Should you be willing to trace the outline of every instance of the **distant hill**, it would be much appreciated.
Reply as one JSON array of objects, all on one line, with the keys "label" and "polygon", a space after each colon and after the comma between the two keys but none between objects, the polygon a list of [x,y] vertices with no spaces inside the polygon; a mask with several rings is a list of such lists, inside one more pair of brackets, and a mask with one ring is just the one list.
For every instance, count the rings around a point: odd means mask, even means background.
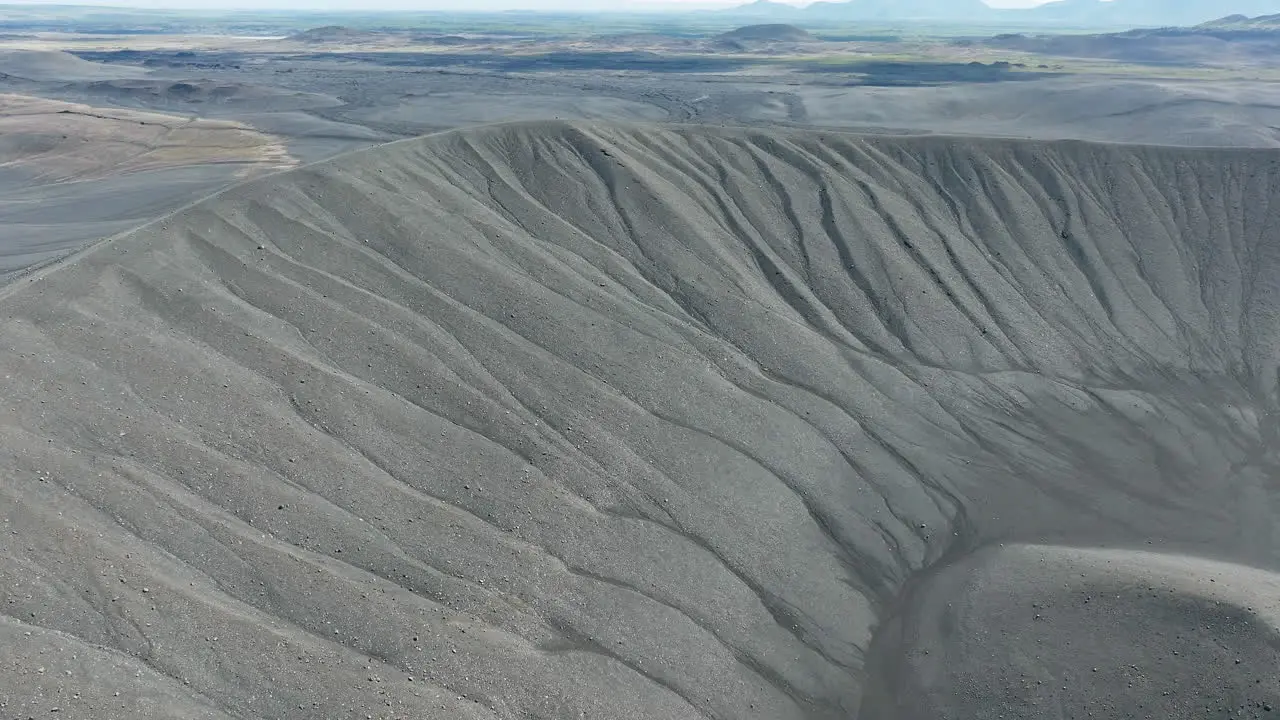
[{"label": "distant hill", "polygon": [[477,41],[467,37],[456,35],[417,35],[412,38],[414,42],[424,44],[443,46],[462,46],[476,43]]},{"label": "distant hill", "polygon": [[310,43],[322,43],[349,42],[375,39],[382,36],[379,33],[354,29],[348,27],[335,25],[313,28],[291,35],[287,39],[297,42]]},{"label": "distant hill", "polygon": [[717,39],[725,41],[788,42],[801,42],[810,41],[815,38],[808,32],[796,26],[787,24],[759,24],[742,27],[719,35]]},{"label": "distant hill", "polygon": [[48,50],[0,50],[0,75],[36,81],[77,81],[143,77],[147,74],[146,70],[132,66],[89,62],[67,52]]},{"label": "distant hill", "polygon": [[1030,25],[1065,25],[1102,28],[1191,26],[1213,21],[1228,12],[1247,21],[1252,17],[1280,13],[1280,0],[1113,0],[1054,0],[1034,8],[1020,9],[993,9],[981,0],[868,0],[820,1],[801,8],[769,0],[756,1],[724,12],[728,14],[785,21],[906,21],[915,20],[961,22],[1005,22]]}]

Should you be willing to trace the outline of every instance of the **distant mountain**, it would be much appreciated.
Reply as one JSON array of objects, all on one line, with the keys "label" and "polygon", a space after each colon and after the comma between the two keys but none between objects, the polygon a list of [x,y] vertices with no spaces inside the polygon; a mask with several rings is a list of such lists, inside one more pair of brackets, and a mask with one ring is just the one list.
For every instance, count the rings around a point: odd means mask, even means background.
[{"label": "distant mountain", "polygon": [[836,2],[821,0],[802,8],[770,0],[757,0],[749,4],[729,9],[721,12],[738,16],[774,19],[841,20],[847,21],[900,20],[957,20],[972,19],[975,15],[984,16],[994,13],[982,0],[848,0]]},{"label": "distant mountain", "polygon": [[1280,11],[1280,0],[1057,0],[1034,8],[1023,10],[1007,10],[998,12],[1002,18],[1097,26],[1162,27],[1196,25],[1222,16],[1224,11],[1252,15],[1260,15]]},{"label": "distant mountain", "polygon": [[1262,30],[1280,30],[1280,14],[1265,15],[1256,17],[1250,17],[1240,14],[1235,14],[1197,25],[1197,29],[1210,30],[1251,31]]},{"label": "distant mountain", "polygon": [[727,9],[722,12],[743,16],[786,17],[793,17],[802,13],[801,8],[772,0],[756,0],[749,4]]},{"label": "distant mountain", "polygon": [[980,0],[850,0],[845,2],[818,1],[804,8],[804,15],[812,19],[855,20],[947,20],[962,21],[992,16],[998,13]]},{"label": "distant mountain", "polygon": [[722,12],[760,19],[800,21],[902,21],[919,20],[960,22],[989,21],[1031,25],[1068,25],[1098,28],[1192,26],[1221,18],[1225,12],[1237,13],[1246,18],[1280,12],[1280,0],[1055,0],[1034,8],[1022,9],[993,9],[981,0],[865,0],[821,1],[799,8],[772,0],[757,0],[752,3]]}]

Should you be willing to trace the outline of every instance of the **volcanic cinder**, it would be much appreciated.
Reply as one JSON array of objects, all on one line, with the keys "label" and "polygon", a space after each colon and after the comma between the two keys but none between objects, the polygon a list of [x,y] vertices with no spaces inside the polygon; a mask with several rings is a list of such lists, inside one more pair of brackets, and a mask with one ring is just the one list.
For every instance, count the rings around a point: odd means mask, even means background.
[{"label": "volcanic cinder", "polygon": [[1276,414],[1280,356],[1280,151],[571,123],[526,123],[475,128],[386,145],[251,181],[15,281],[0,291],[0,643],[0,717],[153,718],[1261,718],[1280,704]]}]

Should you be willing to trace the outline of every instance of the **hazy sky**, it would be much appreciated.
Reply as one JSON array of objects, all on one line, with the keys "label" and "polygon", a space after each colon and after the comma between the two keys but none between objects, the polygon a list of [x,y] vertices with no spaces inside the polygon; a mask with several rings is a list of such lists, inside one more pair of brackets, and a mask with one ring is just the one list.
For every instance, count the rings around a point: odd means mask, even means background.
[{"label": "hazy sky", "polygon": [[[327,11],[362,10],[465,10],[488,11],[514,9],[537,10],[648,10],[714,8],[734,7],[750,0],[15,0],[19,4],[60,4],[105,5],[136,7],[201,8],[233,8],[242,9],[261,8]],[[987,4],[996,7],[1027,7],[1040,4],[1046,0],[985,0]],[[808,0],[778,0],[796,5],[808,5]]]}]

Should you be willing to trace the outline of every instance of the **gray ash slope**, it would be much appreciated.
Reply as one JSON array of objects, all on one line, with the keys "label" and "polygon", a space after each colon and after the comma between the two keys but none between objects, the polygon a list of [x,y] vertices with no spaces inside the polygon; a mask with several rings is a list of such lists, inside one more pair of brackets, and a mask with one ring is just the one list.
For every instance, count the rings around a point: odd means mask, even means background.
[{"label": "gray ash slope", "polygon": [[[999,544],[1141,548],[1195,567],[1200,556],[1272,569],[1277,564],[1275,415],[1280,311],[1280,152],[555,123],[490,126],[404,141],[244,184],[7,287],[0,296],[1,633],[0,713],[119,717],[739,718],[987,717],[965,704],[971,678],[942,678],[920,655],[1018,657],[1000,706],[1004,717],[1042,717],[1043,706],[1016,700],[1029,672],[1065,688],[1070,669],[1036,661],[1043,634],[996,632],[979,611],[947,624],[925,582],[971,584],[965,598],[1069,595],[1044,577],[985,560]],[[1193,661],[1161,659],[1161,684],[1276,664],[1274,643],[1256,642]],[[1062,625],[1062,633],[1102,627],[1118,650],[1155,642],[1128,625],[1134,604]],[[1203,717],[1204,707],[1268,700],[1276,688],[1259,680],[1242,696],[1207,684],[1168,717]],[[1171,583],[1168,633],[1223,643],[1192,610],[1200,600]],[[1275,636],[1262,609],[1239,599],[1237,614]],[[1114,569],[1096,584],[1165,582]],[[1154,685],[1128,682],[1095,690],[1157,695]],[[919,702],[909,707],[887,696],[908,685]],[[1016,603],[1004,618],[1043,611]]]}]

